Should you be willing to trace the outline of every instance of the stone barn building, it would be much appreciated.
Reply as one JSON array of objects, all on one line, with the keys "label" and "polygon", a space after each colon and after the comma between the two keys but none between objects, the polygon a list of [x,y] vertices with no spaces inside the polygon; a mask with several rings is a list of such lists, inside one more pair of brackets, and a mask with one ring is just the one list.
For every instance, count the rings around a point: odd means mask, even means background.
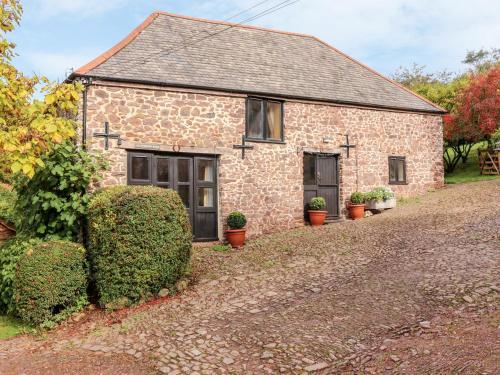
[{"label": "stone barn building", "polygon": [[103,185],[146,184],[176,189],[190,214],[195,240],[222,240],[225,218],[230,211],[239,210],[247,215],[249,236],[304,225],[304,206],[313,195],[326,197],[329,220],[341,219],[345,214],[345,204],[352,191],[365,191],[376,186],[389,186],[400,196],[416,195],[443,185],[442,144],[442,118],[443,110],[313,36],[155,12],[118,44],[72,74],[70,80],[81,80],[85,85],[82,104],[82,140],[90,150],[102,151],[110,161],[110,170],[106,172]]}]

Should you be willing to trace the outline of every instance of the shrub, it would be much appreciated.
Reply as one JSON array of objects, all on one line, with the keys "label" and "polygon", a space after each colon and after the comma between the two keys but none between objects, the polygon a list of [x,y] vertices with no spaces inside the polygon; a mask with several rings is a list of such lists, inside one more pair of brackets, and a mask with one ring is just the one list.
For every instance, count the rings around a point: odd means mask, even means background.
[{"label": "shrub", "polygon": [[49,241],[32,246],[19,260],[13,284],[14,299],[16,314],[24,321],[31,324],[46,326],[59,322],[86,305],[87,271],[84,248],[78,244],[66,241]]},{"label": "shrub", "polygon": [[244,214],[238,211],[232,211],[227,217],[227,224],[229,228],[234,230],[237,229],[241,229],[246,225],[247,221],[247,220]]},{"label": "shrub", "polygon": [[14,209],[17,197],[16,198],[16,193],[4,185],[0,184],[0,219],[7,223],[15,225],[16,223],[16,217]]},{"label": "shrub", "polygon": [[312,197],[309,203],[309,209],[312,210],[317,211],[324,210],[326,207],[326,202],[324,198],[322,197]]},{"label": "shrub", "polygon": [[42,158],[44,165],[37,168],[33,179],[19,177],[14,186],[18,194],[16,210],[20,219],[17,230],[32,236],[66,239],[75,239],[81,229],[86,212],[89,199],[87,189],[90,183],[99,179],[99,171],[104,168],[104,163],[99,159],[89,155],[71,142],[66,142],[57,146],[51,154]]},{"label": "shrub", "polygon": [[41,242],[41,240],[24,238],[19,236],[10,239],[1,245],[0,246],[0,313],[7,314],[11,314],[15,313],[15,305],[13,301],[13,281],[15,277],[16,267],[18,262],[22,255],[26,253],[31,247]]},{"label": "shrub", "polygon": [[118,186],[98,191],[93,198],[89,206],[88,222],[89,242],[88,246],[92,277],[101,305],[108,308],[117,308],[134,303],[158,293],[163,288],[174,288],[175,283],[185,272],[190,257],[192,237],[188,216],[180,198],[175,191],[152,186]]},{"label": "shrub", "polygon": [[394,197],[394,193],[390,190],[388,188],[382,187],[378,187],[365,194],[365,201],[374,200],[379,201],[377,202],[385,201]]},{"label": "shrub", "polygon": [[360,204],[364,203],[365,199],[365,197],[363,193],[361,192],[353,192],[350,197],[350,202],[353,204]]}]

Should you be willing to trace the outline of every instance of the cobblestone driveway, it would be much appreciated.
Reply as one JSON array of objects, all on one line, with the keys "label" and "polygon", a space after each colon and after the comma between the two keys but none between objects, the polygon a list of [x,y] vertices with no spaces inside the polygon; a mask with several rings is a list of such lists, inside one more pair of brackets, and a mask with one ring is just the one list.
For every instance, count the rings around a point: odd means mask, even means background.
[{"label": "cobblestone driveway", "polygon": [[498,281],[500,277],[500,180],[453,186],[410,201],[391,211],[357,222],[350,221],[318,228],[304,228],[262,238],[252,242],[242,252],[216,253],[208,249],[197,249],[194,263],[196,284],[179,297],[134,313],[110,326],[88,323],[82,325],[82,330],[72,334],[56,332],[41,342],[24,336],[0,344],[0,373],[124,373],[158,372],[171,373],[317,373],[498,373],[500,317],[498,310]]}]

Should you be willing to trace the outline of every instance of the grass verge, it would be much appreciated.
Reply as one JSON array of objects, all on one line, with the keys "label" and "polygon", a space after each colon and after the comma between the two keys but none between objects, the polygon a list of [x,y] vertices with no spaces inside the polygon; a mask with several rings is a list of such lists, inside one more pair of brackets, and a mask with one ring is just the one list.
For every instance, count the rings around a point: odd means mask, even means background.
[{"label": "grass verge", "polygon": [[11,317],[5,316],[0,315],[0,340],[6,339],[17,335],[26,332],[30,328],[19,321]]}]

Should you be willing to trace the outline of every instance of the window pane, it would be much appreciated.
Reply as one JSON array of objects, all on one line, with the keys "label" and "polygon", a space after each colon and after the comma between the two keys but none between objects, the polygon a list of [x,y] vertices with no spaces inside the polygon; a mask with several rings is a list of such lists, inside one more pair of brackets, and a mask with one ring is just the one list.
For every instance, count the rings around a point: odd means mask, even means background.
[{"label": "window pane", "polygon": [[132,172],[131,170],[131,175],[132,179],[143,180],[149,180],[149,159],[146,157],[139,157],[133,156],[132,159],[131,166]]},{"label": "window pane", "polygon": [[186,208],[189,208],[190,206],[190,186],[188,185],[179,185],[177,189],[179,195]]},{"label": "window pane", "polygon": [[276,140],[282,140],[281,132],[282,128],[281,123],[282,118],[281,113],[281,107],[282,109],[281,103],[271,102],[267,102],[266,117],[267,115],[267,131],[266,138]]},{"label": "window pane", "polygon": [[214,189],[212,188],[199,188],[198,191],[198,206],[201,207],[214,207]]},{"label": "window pane", "polygon": [[169,159],[165,158],[158,158],[157,161],[157,181],[160,182],[168,183],[169,181]]},{"label": "window pane", "polygon": [[178,159],[177,163],[178,173],[178,182],[189,182],[190,180],[189,176],[190,174],[190,160],[184,159]]},{"label": "window pane", "polygon": [[396,181],[396,166],[395,164],[396,160],[394,159],[389,159],[389,180],[392,181]]},{"label": "window pane", "polygon": [[303,181],[304,185],[316,185],[316,175],[315,156],[311,154],[304,154],[304,176]]},{"label": "window pane", "polygon": [[206,160],[200,159],[202,160],[198,160],[198,179],[199,181],[212,182],[214,181],[214,160]]},{"label": "window pane", "polygon": [[252,138],[257,138],[262,139],[264,135],[263,134],[263,118],[262,101],[260,100],[248,99],[248,130],[247,137]]},{"label": "window pane", "polygon": [[405,182],[406,178],[405,179],[404,166],[404,160],[400,159],[397,162],[398,168],[398,172],[397,174],[398,178],[398,182]]}]

